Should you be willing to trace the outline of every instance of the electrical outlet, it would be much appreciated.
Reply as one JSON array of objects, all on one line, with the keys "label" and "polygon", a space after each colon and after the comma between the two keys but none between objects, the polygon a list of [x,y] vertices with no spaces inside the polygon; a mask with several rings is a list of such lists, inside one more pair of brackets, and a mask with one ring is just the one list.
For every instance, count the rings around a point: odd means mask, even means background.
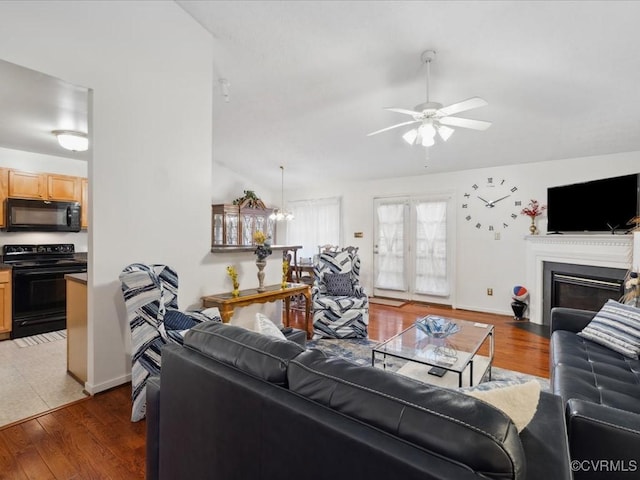
[{"label": "electrical outlet", "polygon": [[488,296],[492,296],[493,294],[493,289],[491,288],[487,288],[487,294]]},{"label": "electrical outlet", "polygon": [[495,240],[499,240],[501,239],[500,234],[500,232],[495,232],[494,237]]}]

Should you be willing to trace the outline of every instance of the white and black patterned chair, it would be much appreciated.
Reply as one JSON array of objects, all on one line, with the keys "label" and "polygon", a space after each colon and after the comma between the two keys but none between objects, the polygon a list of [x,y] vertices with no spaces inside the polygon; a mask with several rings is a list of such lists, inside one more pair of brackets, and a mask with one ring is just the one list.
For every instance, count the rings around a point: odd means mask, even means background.
[{"label": "white and black patterned chair", "polygon": [[193,326],[204,321],[221,321],[218,309],[209,309],[204,312],[193,311],[183,312],[179,310],[177,301],[178,283],[177,273],[171,268],[165,265],[148,265],[136,263],[126,267],[119,276],[131,332],[132,356],[132,410],[131,421],[138,421],[145,417],[146,407],[146,383],[150,376],[159,375],[161,363],[161,352],[164,345],[168,343],[183,344],[183,333]]},{"label": "white and black patterned chair", "polygon": [[319,255],[318,261],[314,266],[314,284],[312,288],[312,301],[314,338],[328,337],[333,338],[366,338],[369,320],[368,297],[359,282],[360,260],[355,247],[348,247],[338,251],[324,252]]}]

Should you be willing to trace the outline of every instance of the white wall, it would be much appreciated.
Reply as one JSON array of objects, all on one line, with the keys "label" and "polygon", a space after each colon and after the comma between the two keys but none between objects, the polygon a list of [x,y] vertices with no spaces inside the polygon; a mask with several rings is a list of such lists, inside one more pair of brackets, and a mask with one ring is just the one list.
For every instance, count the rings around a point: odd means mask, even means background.
[{"label": "white wall", "polygon": [[[433,302],[453,304],[456,308],[469,309],[511,315],[511,291],[513,286],[519,284],[533,288],[525,283],[525,235],[529,234],[530,219],[520,215],[509,228],[500,231],[501,239],[497,240],[486,230],[479,231],[466,221],[461,207],[462,196],[473,183],[485,182],[488,177],[499,178],[519,187],[524,206],[531,199],[536,199],[546,205],[546,187],[632,173],[640,172],[640,152],[626,153],[472,170],[458,172],[342,184],[331,184],[315,190],[289,190],[286,197],[291,200],[326,197],[332,195],[342,195],[344,218],[344,244],[358,246],[362,262],[362,278],[368,292],[373,292],[373,198],[387,196],[435,194],[446,191],[456,191],[456,225],[454,294],[448,299],[433,297]],[[546,216],[542,216],[537,222],[542,234],[546,233]],[[354,232],[364,232],[364,238],[354,238]],[[487,296],[486,288],[493,288],[494,296]]]},{"label": "white wall", "polygon": [[129,333],[118,278],[123,267],[135,261],[165,263],[176,268],[180,276],[180,306],[196,303],[200,295],[217,290],[220,274],[216,272],[209,251],[209,226],[211,187],[211,139],[212,53],[210,36],[173,2],[152,1],[30,2],[0,1],[0,58],[91,89],[93,99],[91,125],[93,156],[89,165],[90,197],[89,223],[89,368],[87,388],[94,393],[126,381],[130,372]]},{"label": "white wall", "polygon": [[[0,147],[0,167],[8,168],[26,171],[54,173],[82,177],[87,177],[87,161],[77,160],[4,148]],[[76,232],[8,232],[0,230],[0,245],[11,244],[36,244],[59,243],[71,243],[75,245],[76,252],[87,252],[88,235],[86,231]]]}]

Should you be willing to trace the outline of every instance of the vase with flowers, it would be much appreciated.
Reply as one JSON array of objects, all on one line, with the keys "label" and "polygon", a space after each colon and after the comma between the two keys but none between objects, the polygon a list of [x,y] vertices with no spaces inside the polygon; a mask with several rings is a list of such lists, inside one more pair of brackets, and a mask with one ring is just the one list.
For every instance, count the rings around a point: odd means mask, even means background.
[{"label": "vase with flowers", "polygon": [[537,200],[532,199],[529,203],[528,206],[522,209],[521,214],[530,217],[531,220],[531,224],[529,228],[531,235],[537,235],[538,231],[535,220],[538,216],[542,215],[543,211],[547,208],[545,205],[540,205]]},{"label": "vase with flowers", "polygon": [[258,275],[259,285],[257,289],[260,292],[265,291],[264,284],[264,275],[265,277],[264,269],[266,265],[266,259],[272,252],[270,244],[266,243],[267,239],[266,235],[261,231],[256,231],[253,236],[254,241],[256,244],[256,248],[254,252],[257,257],[256,264],[258,268]]}]

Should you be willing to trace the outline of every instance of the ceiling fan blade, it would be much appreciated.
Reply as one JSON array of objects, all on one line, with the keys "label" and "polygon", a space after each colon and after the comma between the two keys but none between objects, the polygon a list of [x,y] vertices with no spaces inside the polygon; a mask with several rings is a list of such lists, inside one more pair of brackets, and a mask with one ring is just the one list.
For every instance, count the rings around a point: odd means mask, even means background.
[{"label": "ceiling fan blade", "polygon": [[419,112],[411,110],[399,108],[389,107],[385,108],[384,109],[384,110],[391,111],[404,114],[411,115],[422,115],[422,112]]},{"label": "ceiling fan blade", "polygon": [[477,130],[483,131],[487,129],[491,126],[491,122],[479,120],[475,120],[463,118],[455,117],[446,117],[438,119],[440,123],[446,125],[457,127],[467,128]]},{"label": "ceiling fan blade", "polygon": [[480,107],[488,105],[488,103],[483,99],[479,97],[473,97],[466,100],[446,106],[438,110],[438,115],[445,116],[453,115],[461,112]]},{"label": "ceiling fan blade", "polygon": [[403,126],[421,122],[419,121],[421,120],[413,120],[409,121],[394,125],[371,133],[367,134],[367,136],[371,136],[393,129]]}]

